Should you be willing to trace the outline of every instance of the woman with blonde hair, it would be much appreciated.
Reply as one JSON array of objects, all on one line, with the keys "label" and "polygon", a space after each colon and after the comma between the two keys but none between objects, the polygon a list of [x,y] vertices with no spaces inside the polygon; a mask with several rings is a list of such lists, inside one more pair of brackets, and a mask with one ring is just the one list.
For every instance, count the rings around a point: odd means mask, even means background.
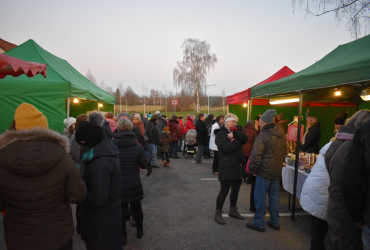
[{"label": "woman with blonde hair", "polygon": [[237,125],[238,117],[235,115],[230,113],[226,115],[224,124],[220,128],[215,130],[214,132],[216,136],[215,142],[218,149],[219,159],[218,178],[220,182],[220,191],[217,197],[215,219],[217,223],[224,225],[225,221],[222,217],[222,208],[231,187],[229,216],[242,220],[245,219],[237,211],[236,205],[241,184],[242,184],[242,169],[245,168],[245,164],[243,152],[243,146],[248,140],[247,135],[240,131],[236,130],[231,133],[231,129]]}]

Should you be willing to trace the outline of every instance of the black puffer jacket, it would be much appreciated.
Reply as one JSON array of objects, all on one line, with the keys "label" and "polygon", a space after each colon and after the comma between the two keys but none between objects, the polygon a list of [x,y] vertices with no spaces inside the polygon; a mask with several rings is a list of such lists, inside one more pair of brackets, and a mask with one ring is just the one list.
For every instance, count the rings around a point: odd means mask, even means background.
[{"label": "black puffer jacket", "polygon": [[307,134],[305,138],[305,142],[302,146],[302,150],[303,152],[319,154],[319,144],[321,136],[320,123],[318,123],[309,128],[309,132]]},{"label": "black puffer jacket", "polygon": [[156,116],[158,117],[156,125],[158,133],[158,138],[160,138],[163,130],[163,128],[167,126],[167,122],[159,115]]},{"label": "black puffer jacket", "polygon": [[247,135],[242,132],[238,131],[234,131],[233,135],[236,140],[232,141],[228,138],[229,130],[222,124],[221,128],[214,131],[216,136],[215,142],[218,148],[219,162],[218,177],[219,181],[229,181],[236,180],[241,178],[243,174],[243,170],[245,167],[245,162],[243,154],[243,146],[248,140]]},{"label": "black puffer jacket", "polygon": [[107,139],[111,140],[112,138],[112,131],[109,125],[109,122],[107,121],[106,120],[103,124],[102,128],[105,136],[106,136]]},{"label": "black puffer jacket", "polygon": [[157,145],[159,141],[159,137],[160,137],[158,132],[158,128],[157,128],[156,124],[151,121],[150,120],[146,129],[146,134],[149,139],[148,143],[150,143],[156,145]]},{"label": "black puffer jacket", "polygon": [[198,145],[200,145],[205,146],[209,144],[208,137],[208,131],[206,127],[204,122],[199,119],[198,119],[196,123],[196,131],[197,133],[196,138]]},{"label": "black puffer jacket", "polygon": [[122,250],[122,223],[121,200],[121,187],[120,164],[118,156],[118,149],[106,138],[93,149],[93,155],[92,159],[85,162],[85,168],[83,178],[87,187],[87,195],[82,204],[82,236],[86,243],[87,249],[107,249]]},{"label": "black puffer jacket", "polygon": [[286,139],[281,128],[277,124],[271,123],[264,126],[261,133],[256,137],[252,150],[250,157],[249,170],[251,174],[256,174],[265,179],[275,179],[280,177],[283,165],[285,152],[286,152]]},{"label": "black puffer jacket", "polygon": [[146,169],[147,167],[151,167],[148,161],[142,146],[138,144],[135,135],[130,131],[122,131],[115,135],[113,142],[119,150],[119,154],[121,170],[121,203],[128,203],[140,200],[144,198],[144,194],[140,177],[140,173],[139,168]]},{"label": "black puffer jacket", "polygon": [[[132,131],[133,133],[136,137],[138,142],[143,146],[144,150],[150,152],[150,149],[142,134],[141,133],[139,128],[134,126],[133,125]],[[115,137],[116,136],[118,132],[117,129],[112,133],[112,137]]]}]

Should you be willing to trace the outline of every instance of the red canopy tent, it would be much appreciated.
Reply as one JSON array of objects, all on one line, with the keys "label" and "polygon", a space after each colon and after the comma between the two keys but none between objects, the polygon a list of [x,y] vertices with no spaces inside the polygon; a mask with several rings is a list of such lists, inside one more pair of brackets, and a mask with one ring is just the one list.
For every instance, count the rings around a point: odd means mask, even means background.
[{"label": "red canopy tent", "polygon": [[46,64],[31,62],[26,61],[6,55],[0,53],[0,79],[2,79],[6,76],[8,75],[12,75],[14,77],[21,76],[19,75],[25,74],[29,77],[33,77],[37,74],[42,74],[46,79],[46,70],[47,66]]},{"label": "red canopy tent", "polygon": [[[235,94],[228,96],[227,97],[227,105],[232,104],[242,104],[246,102],[248,100],[250,100],[251,90],[251,88],[249,88],[245,90]],[[277,72],[265,80],[253,86],[256,86],[268,83],[282,78],[286,77],[295,73],[295,72],[290,69],[289,67],[285,66],[282,68]],[[258,104],[254,102],[259,100],[254,99],[252,104],[262,105],[264,104]]]}]

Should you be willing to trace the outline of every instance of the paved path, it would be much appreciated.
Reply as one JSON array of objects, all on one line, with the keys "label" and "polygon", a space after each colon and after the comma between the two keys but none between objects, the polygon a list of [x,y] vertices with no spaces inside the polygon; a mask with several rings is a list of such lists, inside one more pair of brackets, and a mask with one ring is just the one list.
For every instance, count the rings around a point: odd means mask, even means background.
[{"label": "paved path", "polygon": [[[150,177],[145,177],[146,171],[142,171],[142,181],[146,198],[142,201],[144,214],[144,237],[140,240],[136,239],[136,229],[128,225],[128,246],[124,249],[157,249],[270,249],[281,249],[285,250],[294,249],[309,249],[310,243],[310,235],[311,217],[300,211],[296,222],[291,221],[289,216],[280,217],[281,231],[275,231],[268,227],[264,233],[256,232],[246,228],[246,223],[252,221],[252,217],[247,217],[243,221],[225,217],[226,225],[219,225],[213,220],[217,193],[219,189],[219,182],[211,179],[217,178],[211,171],[211,160],[205,160],[205,166],[199,166],[192,163],[192,159],[186,160],[182,158],[178,160],[171,159],[171,167],[167,168],[154,169]],[[243,183],[240,191],[238,204],[239,212],[247,216],[252,216],[249,210],[249,201],[250,185]],[[281,191],[280,197],[280,213],[290,213],[287,207],[288,195],[285,191]],[[74,249],[86,249],[78,234],[74,235]],[[0,227],[0,250],[5,249],[2,227]],[[229,202],[227,199],[223,209],[227,214],[229,207]],[[2,216],[0,216],[0,226],[2,223]]]}]

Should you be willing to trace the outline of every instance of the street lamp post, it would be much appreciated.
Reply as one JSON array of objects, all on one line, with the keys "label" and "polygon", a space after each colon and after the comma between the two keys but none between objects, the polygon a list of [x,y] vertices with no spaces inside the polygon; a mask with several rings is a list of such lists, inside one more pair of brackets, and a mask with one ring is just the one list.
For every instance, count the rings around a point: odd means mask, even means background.
[{"label": "street lamp post", "polygon": [[208,87],[211,86],[216,86],[216,84],[212,85],[206,85],[208,97],[208,116],[209,114],[209,91]]}]

